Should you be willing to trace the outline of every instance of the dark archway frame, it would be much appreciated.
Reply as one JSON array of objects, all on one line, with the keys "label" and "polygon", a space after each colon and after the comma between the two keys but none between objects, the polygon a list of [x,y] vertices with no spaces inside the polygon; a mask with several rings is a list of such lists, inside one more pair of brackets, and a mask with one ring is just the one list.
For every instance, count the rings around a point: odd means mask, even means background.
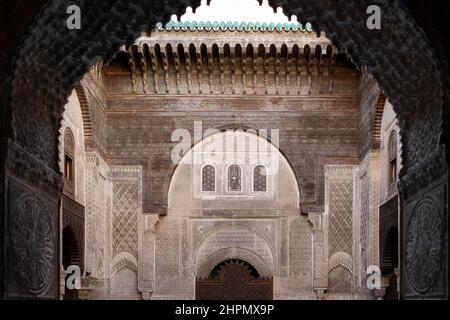
[{"label": "dark archway frame", "polygon": [[[401,204],[402,298],[447,298],[448,294],[448,153],[446,146],[448,135],[448,108],[450,104],[449,67],[446,51],[448,44],[443,36],[439,36],[440,28],[429,21],[432,8],[421,10],[424,2],[416,1],[409,5],[399,0],[354,1],[334,0],[300,1],[295,0],[268,0],[272,7],[281,6],[288,16],[294,14],[302,21],[310,21],[316,29],[325,31],[335,46],[345,49],[356,65],[364,65],[377,81],[397,112],[402,137],[404,169],[399,182]],[[62,178],[58,168],[58,129],[64,105],[71,90],[91,66],[100,58],[111,59],[122,44],[129,44],[139,35],[141,30],[169,20],[172,14],[181,15],[187,6],[198,7],[200,0],[81,0],[69,2],[80,6],[82,13],[82,30],[69,31],[65,26],[68,2],[63,0],[51,0],[39,13],[20,44],[7,80],[2,88],[2,103],[6,106],[7,128],[2,131],[2,173],[1,202],[2,208],[1,225],[6,231],[0,245],[7,248],[2,267],[0,290],[3,298],[58,298],[58,259],[51,265],[46,265],[54,276],[44,292],[36,292],[27,287],[27,283],[12,280],[6,276],[7,271],[17,266],[11,265],[12,258],[18,251],[30,249],[9,246],[10,223],[16,215],[17,202],[24,193],[39,198],[52,218],[55,229],[58,225],[59,214],[57,209],[62,193]],[[418,214],[428,214],[416,210],[425,199],[434,206],[429,218],[440,216],[437,231],[430,236],[441,238],[443,246],[428,267],[437,272],[432,283],[422,282],[420,266],[412,267],[406,262],[417,257],[404,254],[415,250],[405,250],[421,241],[416,230],[408,230],[405,226]],[[370,30],[366,27],[367,7],[373,4],[380,5],[383,14],[381,30]],[[422,22],[427,35],[410,13],[428,20]],[[417,281],[428,284],[418,292],[414,288]],[[54,245],[52,254],[57,258],[58,252]],[[419,247],[416,254],[422,254]],[[34,219],[31,211],[29,219]]]}]

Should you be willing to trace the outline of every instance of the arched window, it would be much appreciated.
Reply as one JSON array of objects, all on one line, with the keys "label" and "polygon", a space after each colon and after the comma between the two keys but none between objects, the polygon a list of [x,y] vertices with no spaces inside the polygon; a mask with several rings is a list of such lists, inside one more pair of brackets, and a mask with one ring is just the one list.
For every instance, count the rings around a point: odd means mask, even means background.
[{"label": "arched window", "polygon": [[74,154],[75,146],[75,142],[74,137],[72,131],[66,127],[64,137],[64,174],[65,182],[64,187],[65,191],[72,195],[74,194],[75,186],[74,182],[75,172]]},{"label": "arched window", "polygon": [[392,131],[392,132],[389,138],[388,147],[389,170],[389,185],[394,184],[397,180],[397,135],[395,131]]},{"label": "arched window", "polygon": [[263,192],[267,191],[267,176],[266,169],[263,165],[259,165],[254,168],[253,175],[253,191],[258,192]]},{"label": "arched window", "polygon": [[202,169],[202,191],[207,192],[214,192],[215,190],[215,168],[211,165],[205,165]]},{"label": "arched window", "polygon": [[237,165],[231,165],[228,169],[228,191],[241,191],[241,179],[242,181],[241,174],[241,168]]}]

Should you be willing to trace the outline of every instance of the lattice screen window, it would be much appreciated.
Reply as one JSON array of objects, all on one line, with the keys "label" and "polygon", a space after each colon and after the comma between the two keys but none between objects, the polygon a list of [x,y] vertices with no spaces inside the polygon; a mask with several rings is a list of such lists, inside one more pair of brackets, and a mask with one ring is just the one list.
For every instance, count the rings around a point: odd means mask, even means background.
[{"label": "lattice screen window", "polygon": [[241,168],[237,165],[231,165],[228,169],[228,191],[241,191],[241,181],[242,183]]},{"label": "lattice screen window", "polygon": [[211,165],[207,165],[203,167],[202,172],[202,191],[205,192],[214,192],[215,190],[215,168]]},{"label": "lattice screen window", "polygon": [[267,191],[267,176],[266,169],[264,166],[260,165],[254,168],[253,177],[253,190],[257,192],[263,192]]},{"label": "lattice screen window", "polygon": [[74,195],[75,187],[74,179],[75,173],[75,164],[74,160],[75,148],[75,141],[74,136],[70,128],[66,128],[64,135],[64,176],[65,180],[64,187],[65,192],[71,195]]}]

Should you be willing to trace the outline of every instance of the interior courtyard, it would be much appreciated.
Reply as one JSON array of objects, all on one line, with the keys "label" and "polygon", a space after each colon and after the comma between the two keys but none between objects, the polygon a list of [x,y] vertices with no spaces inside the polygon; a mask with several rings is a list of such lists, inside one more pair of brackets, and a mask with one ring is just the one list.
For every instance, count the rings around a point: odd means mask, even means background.
[{"label": "interior courtyard", "polygon": [[[60,30],[56,17],[67,16],[63,1],[55,1],[39,13],[20,48],[2,95],[8,121],[2,133],[2,228],[6,231],[0,242],[3,249],[0,291],[4,298],[114,300],[363,300],[438,299],[448,298],[448,135],[449,75],[445,45],[434,47],[436,34],[416,23],[422,2],[415,7],[378,1],[383,9],[392,11],[382,20],[388,30],[368,30],[364,19],[349,11],[366,13],[367,1],[340,3],[339,9],[328,0],[298,5],[298,1],[247,1],[255,15],[269,12],[271,21],[260,22],[232,17],[210,20],[205,13],[214,9],[214,1],[136,1],[132,6],[123,1],[82,1],[82,14],[91,19],[80,31]],[[79,268],[80,278],[75,289],[67,287],[71,265]]]}]

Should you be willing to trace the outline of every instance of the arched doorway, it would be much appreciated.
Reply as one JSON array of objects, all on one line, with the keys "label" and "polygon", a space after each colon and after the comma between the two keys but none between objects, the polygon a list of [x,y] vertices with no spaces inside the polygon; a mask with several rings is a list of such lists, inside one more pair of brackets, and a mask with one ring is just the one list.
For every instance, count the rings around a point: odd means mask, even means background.
[{"label": "arched doorway", "polygon": [[[63,230],[63,267],[66,271],[70,265],[80,266],[80,254],[75,234],[70,226],[66,226]],[[76,300],[78,297],[78,293],[76,289],[70,289],[65,286],[64,300]]]},{"label": "arched doorway", "polygon": [[273,299],[273,278],[261,278],[258,271],[250,264],[242,260],[234,259],[230,259],[219,264],[212,269],[207,279],[196,278],[196,300],[269,300]]}]

